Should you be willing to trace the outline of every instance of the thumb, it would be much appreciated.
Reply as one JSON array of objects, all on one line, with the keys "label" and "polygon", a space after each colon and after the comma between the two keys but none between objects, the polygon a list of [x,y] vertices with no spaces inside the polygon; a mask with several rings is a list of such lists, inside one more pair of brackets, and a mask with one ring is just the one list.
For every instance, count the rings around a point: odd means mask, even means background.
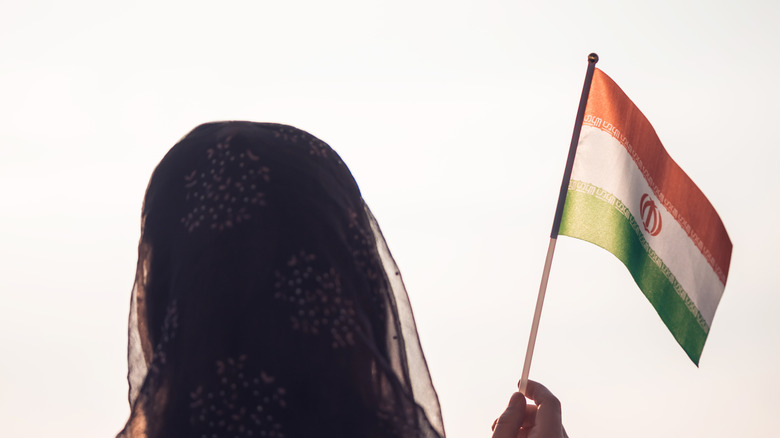
[{"label": "thumb", "polygon": [[525,417],[526,407],[526,400],[523,394],[516,392],[512,396],[507,407],[498,419],[494,422],[492,438],[516,438]]}]

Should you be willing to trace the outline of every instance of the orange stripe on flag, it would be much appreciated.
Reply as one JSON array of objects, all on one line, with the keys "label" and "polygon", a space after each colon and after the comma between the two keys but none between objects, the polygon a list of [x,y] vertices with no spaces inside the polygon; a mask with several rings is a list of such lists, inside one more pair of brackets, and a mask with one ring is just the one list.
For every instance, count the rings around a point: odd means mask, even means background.
[{"label": "orange stripe on flag", "polygon": [[732,245],[724,226],[714,208],[696,185],[667,153],[651,124],[614,81],[597,68],[594,73],[583,124],[595,127],[609,133],[623,145],[634,160],[658,199],[678,222],[711,265],[721,281],[725,284],[729,268]]}]

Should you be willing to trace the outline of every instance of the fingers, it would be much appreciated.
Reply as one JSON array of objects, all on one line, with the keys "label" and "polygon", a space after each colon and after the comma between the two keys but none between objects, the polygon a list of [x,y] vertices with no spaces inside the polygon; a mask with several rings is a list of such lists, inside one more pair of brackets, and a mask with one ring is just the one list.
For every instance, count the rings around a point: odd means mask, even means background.
[{"label": "fingers", "polygon": [[493,423],[493,438],[516,438],[525,418],[526,406],[525,396],[518,392],[513,394],[506,409],[497,420]]},{"label": "fingers", "polygon": [[550,407],[557,405],[559,411],[560,409],[560,402],[545,386],[535,381],[529,380],[526,387],[525,396],[534,401],[539,407],[545,403],[549,403]]},{"label": "fingers", "polygon": [[525,396],[534,401],[537,406],[537,410],[534,423],[534,427],[546,431],[562,431],[562,418],[560,401],[544,386],[535,381],[528,381]]}]

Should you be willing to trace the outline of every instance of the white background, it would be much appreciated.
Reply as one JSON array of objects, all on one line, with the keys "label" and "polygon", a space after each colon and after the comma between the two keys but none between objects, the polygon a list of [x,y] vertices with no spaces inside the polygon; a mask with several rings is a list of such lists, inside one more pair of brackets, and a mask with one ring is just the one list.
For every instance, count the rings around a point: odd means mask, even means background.
[{"label": "white background", "polygon": [[772,1],[440,1],[302,1],[203,2],[0,1],[0,423],[5,437],[113,437],[128,417],[125,374],[126,320],[135,265],[141,201],[151,171],[170,146],[197,124],[212,120],[241,119],[287,123],[305,129],[332,145],[348,163],[381,225],[405,278],[450,438],[486,437],[519,378],[544,255],[588,55],[593,50],[601,56],[599,67],[612,77],[647,115],[670,153],[717,207],[734,244],[730,276],[698,369],[688,360],[618,260],[596,246],[563,237],[558,243],[532,374],[563,400],[565,425],[571,437],[697,437],[772,436],[780,427],[780,329],[776,255],[779,242],[775,168],[778,158],[780,6]]}]

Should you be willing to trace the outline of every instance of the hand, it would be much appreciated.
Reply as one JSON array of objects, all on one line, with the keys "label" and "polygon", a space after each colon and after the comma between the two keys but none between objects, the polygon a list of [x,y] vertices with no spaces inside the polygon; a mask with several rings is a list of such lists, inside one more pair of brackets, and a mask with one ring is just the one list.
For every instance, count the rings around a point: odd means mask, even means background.
[{"label": "hand", "polygon": [[[493,438],[569,438],[562,425],[561,406],[559,401],[545,386],[533,381],[528,381],[525,397],[521,392],[514,393],[510,399],[509,405],[499,418],[493,423]],[[526,404],[526,397],[534,401],[535,405]]]}]

